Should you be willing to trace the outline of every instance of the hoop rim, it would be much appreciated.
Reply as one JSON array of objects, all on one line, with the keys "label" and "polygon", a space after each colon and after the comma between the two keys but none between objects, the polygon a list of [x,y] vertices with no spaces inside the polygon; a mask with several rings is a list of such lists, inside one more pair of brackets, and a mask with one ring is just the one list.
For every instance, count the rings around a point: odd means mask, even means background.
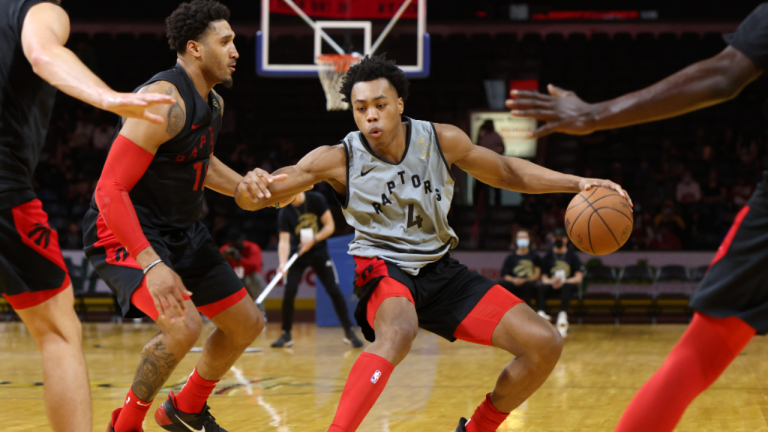
[{"label": "hoop rim", "polygon": [[352,61],[361,59],[361,57],[356,55],[350,54],[339,54],[336,53],[332,54],[322,54],[316,57],[319,63],[336,63],[342,61]]}]

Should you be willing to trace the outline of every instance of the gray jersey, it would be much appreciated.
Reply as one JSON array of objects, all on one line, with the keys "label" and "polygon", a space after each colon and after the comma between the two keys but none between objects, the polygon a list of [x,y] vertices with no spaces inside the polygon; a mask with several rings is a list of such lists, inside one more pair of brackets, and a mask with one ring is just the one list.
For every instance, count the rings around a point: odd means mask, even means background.
[{"label": "gray jersey", "polygon": [[453,195],[454,182],[441,149],[433,123],[404,118],[408,124],[405,154],[401,162],[396,164],[385,161],[375,155],[361,132],[353,132],[347,135],[343,141],[347,152],[347,190],[343,210],[347,223],[355,229],[355,237],[349,246],[349,254],[364,257],[378,257],[394,263],[410,274],[417,275],[420,268],[439,259],[458,245],[458,238],[448,223],[447,216]]}]

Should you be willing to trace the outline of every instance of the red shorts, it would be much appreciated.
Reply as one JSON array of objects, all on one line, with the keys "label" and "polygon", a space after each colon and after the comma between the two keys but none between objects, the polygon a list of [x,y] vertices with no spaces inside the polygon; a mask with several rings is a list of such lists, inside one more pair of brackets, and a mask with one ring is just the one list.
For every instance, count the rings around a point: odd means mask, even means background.
[{"label": "red shorts", "polygon": [[[144,279],[139,287],[132,293],[131,300],[132,304],[151,318],[156,321],[159,315],[153,300],[146,284],[146,279]],[[246,288],[242,288],[241,290],[229,296],[215,302],[197,307],[198,311],[210,319],[212,319],[217,315],[242,300],[247,294]],[[189,296],[183,295],[184,300],[190,300]]]},{"label": "red shorts", "polygon": [[71,283],[58,241],[58,233],[48,225],[48,218],[39,200],[36,199],[9,209],[0,211],[0,292],[13,308],[18,310],[37,306],[68,288]]},{"label": "red shorts", "polygon": [[[522,301],[502,287],[474,272],[457,267],[458,262],[449,258],[439,261],[441,268],[433,274],[428,273],[436,269],[427,267],[421,270],[419,276],[407,277],[394,265],[378,258],[368,259],[356,257],[357,267],[356,272],[358,276],[355,282],[358,287],[373,283],[372,291],[365,305],[367,326],[373,329],[376,312],[385,299],[395,297],[404,297],[416,306],[420,326],[437,334],[474,343],[491,346],[493,332],[507,311]],[[405,283],[413,284],[413,290],[419,290],[420,299],[428,299],[417,305],[412,290]],[[446,295],[431,297],[439,289],[447,290]],[[463,316],[459,322],[452,321],[457,316]],[[445,335],[445,329],[450,329],[451,333]],[[429,297],[442,299],[429,301]]]}]

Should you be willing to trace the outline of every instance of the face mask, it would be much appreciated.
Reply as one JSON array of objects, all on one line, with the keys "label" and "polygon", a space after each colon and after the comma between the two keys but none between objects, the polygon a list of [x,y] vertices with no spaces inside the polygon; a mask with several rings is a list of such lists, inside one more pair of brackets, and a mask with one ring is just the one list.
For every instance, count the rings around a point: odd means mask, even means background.
[{"label": "face mask", "polygon": [[561,239],[556,239],[554,242],[554,244],[556,248],[560,248],[563,247],[564,243],[565,242]]},{"label": "face mask", "polygon": [[521,248],[525,248],[529,247],[530,243],[530,240],[528,239],[517,239],[516,242],[517,247]]}]

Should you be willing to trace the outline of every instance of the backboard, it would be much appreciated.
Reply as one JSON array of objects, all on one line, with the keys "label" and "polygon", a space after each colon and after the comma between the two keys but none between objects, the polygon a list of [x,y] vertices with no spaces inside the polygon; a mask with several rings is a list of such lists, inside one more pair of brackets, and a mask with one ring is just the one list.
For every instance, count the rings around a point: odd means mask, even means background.
[{"label": "backboard", "polygon": [[[357,36],[362,33],[356,52],[363,55],[376,53],[386,38],[393,36],[393,30],[416,35],[412,39],[415,45],[415,61],[410,58],[411,64],[404,64],[396,58],[398,66],[411,78],[427,77],[430,72],[430,40],[426,28],[426,0],[261,0],[262,10],[261,30],[256,33],[256,69],[258,76],[271,77],[318,77],[317,58],[322,54],[336,53],[341,54],[351,54],[342,47],[344,38],[353,33]],[[298,60],[290,63],[280,61],[281,53],[275,53],[274,40],[279,35],[286,36],[290,37],[300,33],[313,36],[297,38],[295,43],[300,44],[302,54]],[[322,18],[334,18],[329,21]],[[392,58],[391,52],[387,58]]]}]

